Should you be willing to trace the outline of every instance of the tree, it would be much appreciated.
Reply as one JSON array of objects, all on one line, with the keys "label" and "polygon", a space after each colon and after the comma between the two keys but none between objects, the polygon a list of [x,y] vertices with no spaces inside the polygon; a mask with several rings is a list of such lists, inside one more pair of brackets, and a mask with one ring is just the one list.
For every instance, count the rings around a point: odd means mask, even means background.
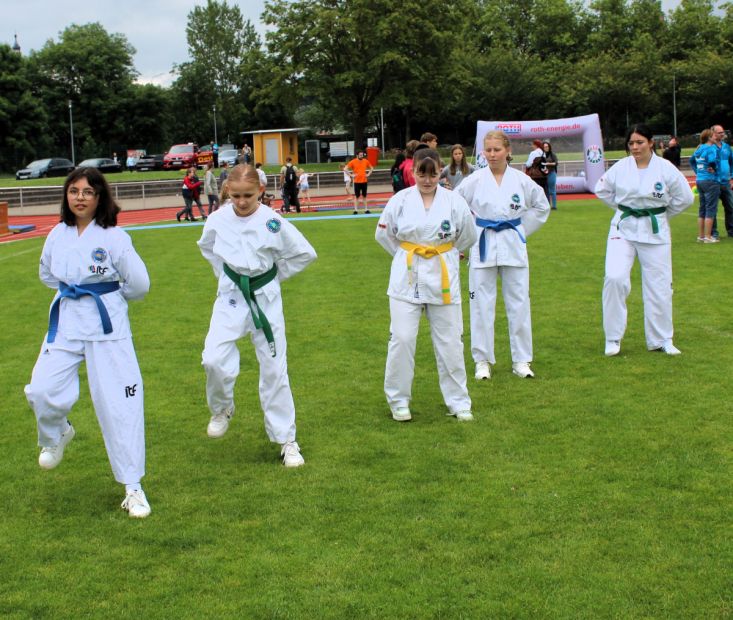
[{"label": "tree", "polygon": [[452,35],[453,7],[446,3],[428,4],[413,0],[405,0],[397,4],[386,0],[273,0],[267,2],[263,20],[274,28],[267,33],[268,50],[275,60],[276,74],[271,77],[277,82],[279,94],[296,108],[299,101],[314,101],[321,109],[323,119],[340,119],[345,126],[353,128],[355,143],[363,145],[365,128],[373,119],[378,105],[419,106],[422,99],[437,99],[432,79],[447,56]]},{"label": "tree", "polygon": [[109,34],[98,22],[84,25],[71,25],[60,34],[59,43],[49,40],[40,51],[30,54],[29,65],[33,94],[41,100],[48,116],[48,128],[53,147],[66,152],[70,143],[68,101],[72,102],[74,113],[74,133],[79,145],[79,157],[99,156],[109,150],[109,145],[124,138],[125,95],[129,93],[135,74],[132,59],[135,50],[122,34]]},{"label": "tree", "polygon": [[7,45],[0,45],[0,169],[5,170],[17,169],[46,149],[50,148],[49,140],[44,130],[47,120],[43,106],[30,92],[30,83],[26,74],[26,61]]}]

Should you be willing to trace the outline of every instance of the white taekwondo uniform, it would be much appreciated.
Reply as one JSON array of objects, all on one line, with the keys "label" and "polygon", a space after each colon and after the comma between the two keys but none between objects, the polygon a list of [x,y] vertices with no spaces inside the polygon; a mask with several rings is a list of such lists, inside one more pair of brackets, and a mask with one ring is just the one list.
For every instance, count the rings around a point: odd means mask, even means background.
[{"label": "white taekwondo uniform", "polygon": [[[673,339],[671,239],[668,218],[680,213],[692,204],[694,197],[686,179],[672,163],[653,154],[647,168],[639,170],[633,157],[623,158],[611,167],[597,182],[594,193],[615,211],[608,235],[603,293],[603,325],[607,341],[621,341],[627,325],[626,300],[631,289],[630,273],[637,255],[642,269],[642,286],[646,343],[649,350],[659,349]],[[619,205],[633,210],[658,209],[664,212],[639,217],[625,216]],[[655,220],[658,231],[654,232]]]},{"label": "white taekwondo uniform", "polygon": [[[470,321],[472,356],[475,362],[484,361],[495,364],[494,342],[497,289],[497,277],[501,275],[503,296],[508,321],[512,363],[532,362],[533,353],[529,288],[529,269],[526,238],[540,228],[548,219],[550,208],[542,188],[524,173],[507,166],[500,186],[488,166],[475,172],[462,182],[456,191],[464,197],[477,218],[495,222],[514,221],[516,227],[501,230],[485,229],[478,225],[479,241],[472,247],[469,262]],[[481,236],[483,234],[484,256],[481,261]]]},{"label": "white taekwondo uniform", "polygon": [[[452,413],[470,410],[471,404],[466,385],[466,375],[463,354],[463,323],[461,307],[459,267],[459,252],[468,248],[475,242],[477,234],[473,218],[464,200],[455,193],[438,186],[431,207],[426,211],[418,188],[414,186],[399,192],[390,198],[379,220],[375,238],[393,258],[387,294],[390,298],[391,333],[387,356],[384,388],[388,403],[392,410],[402,407],[409,407],[414,370],[414,356],[420,317],[423,308],[430,323],[432,340],[438,368],[440,386],[445,403]],[[401,246],[402,242],[437,247],[451,242],[454,246],[440,255],[445,260],[449,281],[450,301],[442,293],[442,266],[440,257],[426,258],[415,254],[412,259],[412,269],[408,270],[408,250]]]},{"label": "white taekwondo uniform", "polygon": [[[234,408],[234,385],[240,369],[240,357],[236,341],[249,333],[260,365],[259,392],[266,432],[271,441],[282,444],[295,440],[295,410],[287,370],[287,348],[280,282],[300,272],[316,258],[316,252],[295,226],[261,203],[251,216],[243,217],[236,215],[232,204],[228,201],[208,218],[198,244],[204,258],[210,262],[218,281],[218,290],[201,360],[207,375],[206,394],[211,414],[216,415]],[[265,274],[276,264],[277,276],[255,292],[257,303],[269,321],[274,337],[274,355],[262,329],[257,329],[243,293],[224,271],[224,263],[238,274],[253,277]]]},{"label": "white taekwondo uniform", "polygon": [[52,343],[47,333],[25,394],[37,417],[39,446],[44,447],[58,446],[61,435],[67,428],[67,415],[79,396],[78,367],[85,359],[90,391],[115,479],[122,484],[138,483],[144,474],[145,463],[143,385],[130,330],[127,299],[140,299],[148,293],[150,282],[145,265],[134,249],[129,235],[118,227],[103,228],[92,221],[79,236],[76,227],[60,223],[51,231],[44,245],[39,270],[40,279],[51,288],[57,289],[64,284],[80,286],[119,282],[119,289],[99,296],[109,315],[112,331],[104,334],[99,308],[91,296],[60,299],[57,335]]}]

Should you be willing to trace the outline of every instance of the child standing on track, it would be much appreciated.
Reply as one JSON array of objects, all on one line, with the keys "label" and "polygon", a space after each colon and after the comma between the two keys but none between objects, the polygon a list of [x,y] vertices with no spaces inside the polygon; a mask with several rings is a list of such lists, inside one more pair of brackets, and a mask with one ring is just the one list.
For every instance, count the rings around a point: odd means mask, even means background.
[{"label": "child standing on track", "polygon": [[115,479],[126,487],[126,497],[121,506],[133,517],[146,517],[151,511],[140,482],[145,468],[143,385],[132,340],[127,311],[127,300],[143,298],[149,289],[149,278],[144,264],[134,249],[127,233],[116,227],[118,208],[103,175],[94,168],[82,168],[72,172],[66,180],[61,210],[61,221],[50,233],[43,247],[39,272],[42,283],[58,291],[51,306],[48,331],[25,394],[37,418],[40,452],[39,465],[44,469],[53,469],[61,462],[65,448],[76,433],[67,416],[79,396],[78,367],[85,359],[91,396],[100,425]]},{"label": "child standing on track", "polygon": [[264,415],[265,429],[271,441],[280,444],[283,463],[286,467],[297,467],[304,464],[296,438],[295,411],[287,370],[287,348],[280,282],[300,272],[317,257],[314,249],[292,224],[257,201],[263,189],[254,166],[237,165],[231,170],[227,183],[230,198],[207,221],[198,244],[203,255],[211,264],[218,281],[218,290],[202,357],[207,377],[206,390],[211,417],[207,430],[208,437],[219,438],[227,432],[234,409],[234,386],[241,366],[237,341],[247,335],[251,338],[260,367],[259,394]]},{"label": "child standing on track", "polygon": [[439,186],[439,177],[442,166],[438,153],[430,148],[415,153],[414,164],[415,186],[402,190],[390,198],[379,220],[375,238],[393,258],[388,289],[391,323],[384,384],[385,392],[394,421],[407,421],[412,419],[410,408],[416,341],[421,316],[424,311],[429,321],[438,370],[441,392],[450,414],[462,421],[472,420],[471,402],[467,389],[462,337],[463,333],[459,272],[459,252],[470,248],[478,237],[473,217],[464,199],[457,194]]}]

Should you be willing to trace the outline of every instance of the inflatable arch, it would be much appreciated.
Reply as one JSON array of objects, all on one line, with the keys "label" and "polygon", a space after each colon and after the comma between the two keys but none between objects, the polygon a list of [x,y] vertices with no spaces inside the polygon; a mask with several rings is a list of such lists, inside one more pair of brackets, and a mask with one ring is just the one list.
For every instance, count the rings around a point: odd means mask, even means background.
[{"label": "inflatable arch", "polygon": [[487,163],[482,154],[483,148],[483,138],[488,131],[501,130],[511,139],[549,139],[553,137],[578,135],[582,136],[585,176],[557,176],[556,187],[558,193],[578,193],[593,192],[596,184],[605,171],[605,167],[599,118],[597,114],[583,116],[563,119],[524,121],[478,121],[476,140],[476,163],[478,167],[485,167]]}]

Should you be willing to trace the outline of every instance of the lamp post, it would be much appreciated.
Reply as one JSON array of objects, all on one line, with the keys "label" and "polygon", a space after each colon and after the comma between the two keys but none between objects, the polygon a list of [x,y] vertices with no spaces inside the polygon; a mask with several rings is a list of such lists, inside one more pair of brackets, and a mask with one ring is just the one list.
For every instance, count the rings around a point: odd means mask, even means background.
[{"label": "lamp post", "polygon": [[673,73],[673,135],[677,137],[677,120],[676,99],[676,77]]},{"label": "lamp post", "polygon": [[70,126],[71,148],[71,156],[72,162],[75,166],[75,151],[74,144],[73,121],[73,113],[72,109],[73,105],[71,100],[68,100],[69,113],[70,121]]},{"label": "lamp post", "polygon": [[217,145],[218,144],[217,133],[216,110],[216,106],[214,103],[213,107],[213,111],[214,129],[214,141]]}]

